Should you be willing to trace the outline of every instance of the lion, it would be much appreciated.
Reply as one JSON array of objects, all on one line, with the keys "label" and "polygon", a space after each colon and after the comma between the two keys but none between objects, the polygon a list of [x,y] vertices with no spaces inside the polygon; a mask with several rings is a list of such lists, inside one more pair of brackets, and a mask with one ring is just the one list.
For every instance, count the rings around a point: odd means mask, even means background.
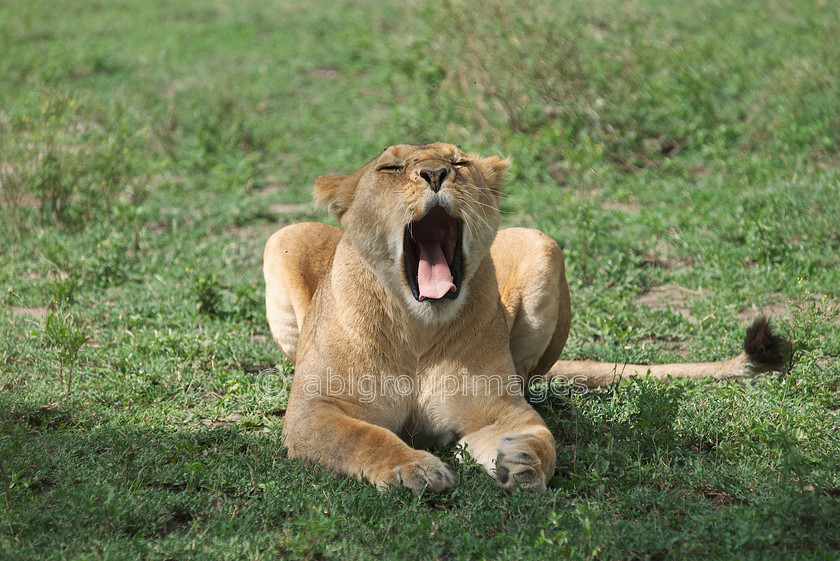
[{"label": "lion", "polygon": [[728,361],[652,366],[558,360],[571,326],[570,300],[562,250],[551,237],[535,229],[515,228],[499,230],[499,198],[508,160],[465,153],[452,144],[393,145],[353,174],[317,177],[314,187],[315,198],[335,215],[342,227],[310,222],[285,226],[268,239],[264,255],[267,318],[273,338],[296,368],[282,431],[289,456],[368,481],[383,489],[392,486],[441,492],[455,484],[450,468],[426,448],[456,442],[503,488],[545,489],[556,468],[556,443],[544,420],[524,398],[524,389],[535,380],[563,376],[596,388],[611,383],[617,376],[646,375],[662,380],[677,377],[746,378],[781,367],[783,341],[771,332],[766,321],[760,320],[748,332],[745,352]]}]

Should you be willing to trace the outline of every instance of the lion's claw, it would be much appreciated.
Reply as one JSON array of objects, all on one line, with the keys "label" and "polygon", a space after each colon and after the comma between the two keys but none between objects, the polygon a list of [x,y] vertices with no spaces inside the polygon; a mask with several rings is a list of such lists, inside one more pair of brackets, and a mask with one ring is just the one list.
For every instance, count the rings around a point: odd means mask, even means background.
[{"label": "lion's claw", "polygon": [[385,483],[389,485],[409,488],[416,494],[427,488],[435,492],[445,491],[454,485],[454,478],[449,467],[436,457],[430,454],[420,460],[403,464],[395,467]]}]

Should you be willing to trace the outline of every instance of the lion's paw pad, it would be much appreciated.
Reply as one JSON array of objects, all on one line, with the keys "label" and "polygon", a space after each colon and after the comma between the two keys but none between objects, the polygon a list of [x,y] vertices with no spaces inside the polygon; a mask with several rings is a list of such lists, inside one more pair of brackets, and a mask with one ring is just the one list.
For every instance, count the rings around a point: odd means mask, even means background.
[{"label": "lion's paw pad", "polygon": [[511,435],[502,438],[499,448],[496,463],[496,470],[497,482],[501,487],[511,489],[518,485],[525,489],[542,490],[546,489],[546,476],[543,470],[542,463],[530,441],[537,438],[531,435]]}]

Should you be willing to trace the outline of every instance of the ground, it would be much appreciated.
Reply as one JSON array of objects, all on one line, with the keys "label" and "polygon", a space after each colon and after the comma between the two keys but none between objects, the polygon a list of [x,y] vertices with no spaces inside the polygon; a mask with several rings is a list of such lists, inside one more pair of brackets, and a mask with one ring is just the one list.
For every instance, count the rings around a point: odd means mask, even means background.
[{"label": "ground", "polygon": [[[840,166],[840,17],[831,3],[790,0],[751,4],[593,1],[499,0],[477,4],[454,0],[438,5],[336,0],[312,6],[295,0],[161,3],[40,1],[0,3],[0,77],[0,323],[0,557],[11,559],[509,558],[514,559],[829,558],[840,548],[839,410]],[[261,258],[264,241],[277,227],[301,220],[332,220],[311,205],[311,184],[318,174],[354,171],[387,145],[434,140],[455,142],[471,152],[509,156],[514,161],[502,205],[502,226],[541,227],[565,250],[575,315],[565,357],[634,362],[719,359],[739,352],[744,326],[761,313],[796,344],[792,369],[751,382],[654,384],[640,379],[590,393],[535,387],[531,397],[558,439],[558,470],[545,494],[503,493],[475,465],[457,463],[458,449],[436,450],[454,468],[458,484],[441,496],[388,492],[288,460],[279,438],[292,370],[271,340],[264,317]]]}]

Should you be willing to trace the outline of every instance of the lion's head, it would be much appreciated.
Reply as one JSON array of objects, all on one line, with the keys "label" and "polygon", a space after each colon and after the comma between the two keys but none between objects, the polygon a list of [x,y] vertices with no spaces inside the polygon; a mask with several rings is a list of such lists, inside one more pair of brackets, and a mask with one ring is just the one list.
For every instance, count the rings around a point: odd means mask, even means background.
[{"label": "lion's head", "polygon": [[375,272],[380,283],[414,314],[430,322],[447,321],[454,317],[466,297],[470,282],[480,263],[488,254],[499,223],[500,184],[508,162],[497,157],[484,158],[463,152],[451,144],[435,143],[424,145],[397,145],[389,148],[354,174],[335,176],[320,176],[315,183],[315,198],[320,203],[326,203],[345,229],[345,237]]}]

